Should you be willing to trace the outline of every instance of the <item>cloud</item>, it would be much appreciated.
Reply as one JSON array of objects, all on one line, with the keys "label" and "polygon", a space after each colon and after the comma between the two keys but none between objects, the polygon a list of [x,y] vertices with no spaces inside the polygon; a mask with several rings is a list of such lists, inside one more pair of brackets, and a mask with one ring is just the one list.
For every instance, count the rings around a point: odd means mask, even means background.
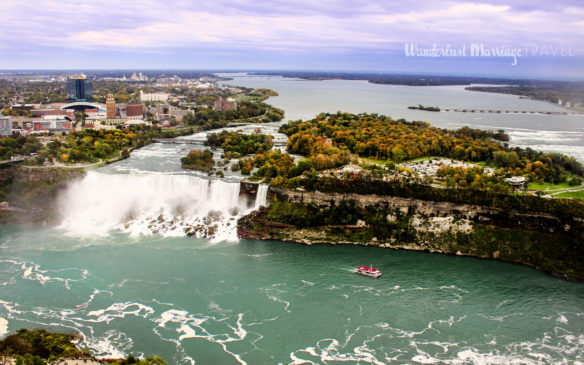
[{"label": "cloud", "polygon": [[[431,0],[390,1],[372,0],[275,0],[271,1],[245,0],[134,0],[130,1],[110,0],[0,0],[0,51],[3,55],[0,67],[60,67],[117,67],[121,65],[156,67],[265,67],[312,68],[379,69],[395,67],[401,62],[427,71],[426,60],[404,60],[404,43],[414,42],[424,46],[451,44],[455,47],[471,43],[499,46],[523,47],[528,44],[570,44],[572,52],[582,58],[584,46],[584,3],[574,0],[449,0],[438,2]],[[431,66],[456,64],[455,71],[462,60],[434,60]],[[570,64],[574,73],[581,74],[582,64],[578,65],[574,57]]]},{"label": "cloud", "polygon": [[499,1],[485,2],[449,1],[442,3],[430,1],[397,2],[388,4],[371,1],[277,1],[263,2],[242,0],[234,1],[176,1],[140,0],[128,2],[110,0],[96,1],[81,1],[67,0],[57,1],[33,0],[25,3],[13,0],[3,0],[0,9],[4,19],[0,23],[1,45],[7,47],[24,44],[86,49],[120,49],[211,48],[312,50],[319,49],[374,49],[400,47],[405,42],[481,42],[485,43],[540,42],[571,42],[581,49],[584,44],[584,29],[581,25],[584,8],[576,2],[563,1],[564,7],[551,6],[550,2],[518,1],[514,7]]}]

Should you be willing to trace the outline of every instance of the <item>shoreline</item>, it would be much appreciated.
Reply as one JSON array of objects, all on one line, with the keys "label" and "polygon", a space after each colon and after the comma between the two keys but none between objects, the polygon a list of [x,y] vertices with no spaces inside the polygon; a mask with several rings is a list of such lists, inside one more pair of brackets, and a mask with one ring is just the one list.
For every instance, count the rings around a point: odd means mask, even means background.
[{"label": "shoreline", "polygon": [[455,253],[451,253],[437,250],[433,250],[414,245],[394,245],[388,246],[387,244],[383,245],[357,243],[350,241],[324,241],[302,242],[301,240],[264,238],[259,237],[254,239],[249,238],[241,239],[243,241],[248,240],[252,241],[255,240],[281,242],[288,244],[296,244],[306,246],[326,245],[335,246],[341,245],[346,246],[355,246],[404,251],[417,252],[431,254],[443,255],[453,257],[460,257],[471,258],[479,260],[493,261],[502,262],[508,264],[519,265],[531,268],[551,276],[568,281],[584,283],[584,278],[582,279],[559,274],[545,269],[535,264],[524,262],[517,262],[486,256],[482,256],[459,252]]}]

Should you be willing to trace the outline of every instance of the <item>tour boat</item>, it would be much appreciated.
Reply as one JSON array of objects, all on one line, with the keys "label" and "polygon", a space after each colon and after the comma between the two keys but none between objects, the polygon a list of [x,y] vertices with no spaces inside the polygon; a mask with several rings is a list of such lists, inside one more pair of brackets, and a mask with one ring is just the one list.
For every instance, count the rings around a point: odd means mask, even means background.
[{"label": "tour boat", "polygon": [[382,275],[381,271],[377,269],[372,267],[362,266],[358,266],[356,272],[356,273],[367,276],[371,277],[376,278],[380,277]]}]

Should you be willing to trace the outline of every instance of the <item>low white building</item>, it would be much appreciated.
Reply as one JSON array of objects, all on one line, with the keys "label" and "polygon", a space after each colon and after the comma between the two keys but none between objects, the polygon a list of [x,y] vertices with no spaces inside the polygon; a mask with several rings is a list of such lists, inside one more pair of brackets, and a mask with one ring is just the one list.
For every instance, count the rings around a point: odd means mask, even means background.
[{"label": "low white building", "polygon": [[513,176],[515,177],[506,178],[505,180],[509,185],[519,187],[526,185],[527,185],[528,181],[527,178],[520,176]]},{"label": "low white building", "polygon": [[145,101],[153,101],[166,102],[169,100],[170,94],[168,93],[144,93],[143,90],[140,90],[140,100],[144,102]]}]

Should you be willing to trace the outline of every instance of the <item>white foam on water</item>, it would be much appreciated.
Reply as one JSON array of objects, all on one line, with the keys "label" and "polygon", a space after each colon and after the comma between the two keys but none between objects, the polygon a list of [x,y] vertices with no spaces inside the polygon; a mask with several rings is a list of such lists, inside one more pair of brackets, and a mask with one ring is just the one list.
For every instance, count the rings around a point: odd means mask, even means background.
[{"label": "white foam on water", "polygon": [[[365,363],[379,365],[384,365],[384,362],[376,358],[374,350],[368,348],[368,343],[373,341],[377,336],[370,339],[366,339],[360,346],[355,347],[349,351],[345,352],[343,350],[345,346],[341,346],[339,342],[335,339],[323,339],[318,341],[316,346],[310,346],[290,353],[290,358],[293,364],[325,364],[329,362]],[[315,362],[304,358],[299,353],[304,353],[315,358]]]},{"label": "white foam on water", "polygon": [[[135,174],[106,174],[91,170],[84,179],[72,185],[61,198],[61,211],[64,217],[61,227],[70,235],[84,238],[107,235],[113,230],[119,230],[134,235],[145,235],[158,234],[169,237],[191,235],[203,238],[211,238],[217,241],[237,241],[237,219],[254,208],[248,206],[247,198],[239,196],[240,183],[220,180],[209,180],[191,175],[182,175],[163,173]],[[256,204],[265,204],[265,197],[267,186],[260,186]]]},{"label": "white foam on water", "polygon": [[535,150],[546,152],[559,153],[567,155],[576,158],[579,162],[584,162],[584,147],[582,146],[569,145],[551,144],[534,144],[530,145],[524,144],[518,144],[514,146],[525,148],[528,147]]},{"label": "white foam on water", "polygon": [[8,320],[2,317],[0,317],[0,338],[5,336],[8,332]]},{"label": "white foam on water", "polygon": [[101,322],[110,323],[113,319],[118,318],[123,318],[128,315],[132,315],[145,318],[155,312],[151,307],[139,303],[131,302],[126,302],[124,303],[115,303],[105,309],[92,311],[88,312],[86,316],[93,317],[97,317],[97,319],[89,321],[96,322]]},{"label": "white foam on water", "polygon": [[[154,320],[160,329],[165,328],[169,330],[174,327],[176,332],[180,334],[177,339],[164,339],[175,343],[179,346],[183,340],[194,338],[204,339],[210,342],[218,344],[222,348],[224,352],[232,356],[239,364],[246,365],[246,363],[239,354],[234,353],[227,348],[227,344],[231,342],[238,342],[243,340],[247,337],[247,332],[244,328],[243,323],[243,313],[238,313],[236,322],[234,326],[229,324],[229,317],[216,318],[212,316],[202,315],[193,315],[186,311],[173,309],[163,312],[158,319]],[[230,331],[218,334],[212,333],[203,326],[209,321],[211,327],[220,323],[224,325]],[[157,333],[162,337],[158,330],[154,332]]]},{"label": "white foam on water", "polygon": [[[55,270],[41,270],[40,265],[32,263],[28,261],[7,260],[4,262],[8,262],[20,267],[22,271],[21,277],[26,280],[36,281],[44,286],[46,283],[53,282],[59,282],[63,283],[66,289],[70,291],[70,284],[73,282],[79,282],[85,280],[89,274],[87,270],[76,268],[66,268]],[[56,275],[50,276],[47,274],[61,273],[63,272],[79,272],[80,274],[79,278],[75,278],[61,277]]]},{"label": "white foam on water", "polygon": [[104,336],[100,337],[84,336],[83,342],[90,348],[97,358],[126,358],[127,354],[125,351],[127,351],[131,349],[133,345],[133,341],[124,334],[115,330],[109,330],[105,332]]},{"label": "white foam on water", "polygon": [[8,302],[0,299],[0,304],[8,313],[13,314],[21,314],[22,312],[18,310],[17,310],[13,308],[19,305],[16,303]]},{"label": "white foam on water", "polygon": [[521,356],[508,355],[502,355],[494,353],[480,353],[473,349],[469,349],[458,352],[457,359],[453,359],[449,361],[445,361],[445,363],[454,364],[468,364],[468,363],[480,365],[504,365],[509,364],[534,365],[540,363]]},{"label": "white foam on water", "polygon": [[540,141],[551,144],[553,142],[558,143],[569,144],[569,142],[576,142],[580,140],[584,137],[584,133],[580,132],[556,131],[527,130],[509,130],[508,133],[510,137],[510,142],[514,144],[519,144],[526,141]]},{"label": "white foam on water", "polygon": [[265,293],[268,298],[269,299],[275,302],[280,303],[284,305],[284,311],[288,313],[292,313],[291,312],[289,308],[291,304],[290,302],[280,298],[278,295],[282,295],[288,292],[279,288],[280,284],[273,284],[272,286],[264,288],[260,288],[260,291]]},{"label": "white foam on water", "polygon": [[433,364],[440,363],[440,360],[430,356],[429,355],[424,353],[425,354],[419,354],[413,357],[412,356],[412,361],[422,364]]}]

